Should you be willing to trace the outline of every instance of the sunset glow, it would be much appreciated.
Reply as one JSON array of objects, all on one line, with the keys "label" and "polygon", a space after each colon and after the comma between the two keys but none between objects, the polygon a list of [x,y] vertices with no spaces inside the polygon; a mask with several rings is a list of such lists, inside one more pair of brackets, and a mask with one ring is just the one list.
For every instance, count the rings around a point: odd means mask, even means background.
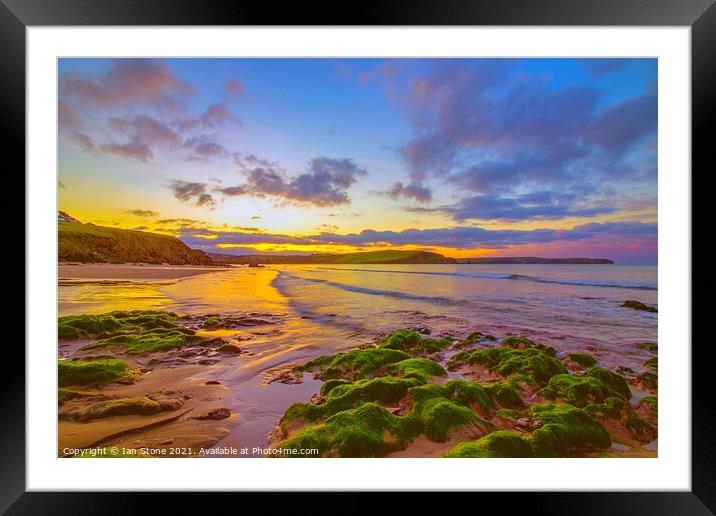
[{"label": "sunset glow", "polygon": [[59,62],[59,208],[85,223],[175,235],[192,248],[230,254],[277,253],[334,253],[389,249],[434,251],[450,257],[522,256],[610,258],[618,263],[657,263],[657,61],[650,59],[63,59]]}]

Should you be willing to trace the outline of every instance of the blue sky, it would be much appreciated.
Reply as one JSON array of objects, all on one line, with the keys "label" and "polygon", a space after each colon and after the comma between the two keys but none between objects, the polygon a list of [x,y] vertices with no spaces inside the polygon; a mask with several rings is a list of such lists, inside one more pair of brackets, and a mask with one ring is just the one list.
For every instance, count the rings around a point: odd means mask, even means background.
[{"label": "blue sky", "polygon": [[[341,251],[390,247],[429,249],[453,256],[516,255],[572,256],[576,254],[615,259],[622,263],[655,263],[657,202],[656,109],[657,64],[655,59],[183,59],[158,60],[62,59],[59,65],[60,150],[60,207],[84,221],[176,235],[193,247],[232,253]],[[463,235],[461,242],[443,235]]]}]

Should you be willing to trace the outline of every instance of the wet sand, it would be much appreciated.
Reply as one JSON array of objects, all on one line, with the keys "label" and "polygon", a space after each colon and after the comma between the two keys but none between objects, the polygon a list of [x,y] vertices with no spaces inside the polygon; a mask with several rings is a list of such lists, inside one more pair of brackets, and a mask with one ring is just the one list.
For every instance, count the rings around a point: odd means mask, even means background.
[{"label": "wet sand", "polygon": [[58,278],[63,279],[121,280],[150,280],[177,279],[230,269],[232,267],[217,266],[169,265],[132,264],[59,264],[58,269]]}]

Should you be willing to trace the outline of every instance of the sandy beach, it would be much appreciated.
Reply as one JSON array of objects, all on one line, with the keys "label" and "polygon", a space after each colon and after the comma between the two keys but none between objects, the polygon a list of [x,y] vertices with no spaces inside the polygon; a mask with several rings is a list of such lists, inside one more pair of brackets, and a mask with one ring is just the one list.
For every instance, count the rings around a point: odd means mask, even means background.
[{"label": "sandy beach", "polygon": [[58,276],[59,280],[66,279],[118,280],[153,280],[176,279],[188,277],[230,269],[230,266],[212,266],[170,265],[134,264],[78,264],[60,263],[58,267]]}]

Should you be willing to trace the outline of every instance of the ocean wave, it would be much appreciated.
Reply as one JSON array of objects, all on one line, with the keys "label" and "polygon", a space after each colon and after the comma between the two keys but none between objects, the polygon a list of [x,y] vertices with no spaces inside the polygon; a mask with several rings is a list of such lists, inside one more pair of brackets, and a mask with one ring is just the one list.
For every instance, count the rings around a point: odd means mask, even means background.
[{"label": "ocean wave", "polygon": [[657,284],[649,282],[614,281],[594,279],[567,279],[551,278],[517,274],[489,273],[456,272],[442,271],[407,271],[376,269],[342,268],[332,267],[319,267],[316,269],[345,271],[387,273],[427,275],[448,276],[452,276],[479,279],[514,280],[553,284],[613,288],[620,288],[642,290],[658,290]]},{"label": "ocean wave", "polygon": [[274,283],[279,284],[282,278],[288,278],[304,282],[321,284],[337,288],[350,292],[359,293],[417,301],[422,301],[442,305],[453,305],[466,303],[468,301],[440,296],[425,296],[396,291],[375,289],[346,284],[323,279],[299,277],[281,271],[275,280],[274,278]]}]

